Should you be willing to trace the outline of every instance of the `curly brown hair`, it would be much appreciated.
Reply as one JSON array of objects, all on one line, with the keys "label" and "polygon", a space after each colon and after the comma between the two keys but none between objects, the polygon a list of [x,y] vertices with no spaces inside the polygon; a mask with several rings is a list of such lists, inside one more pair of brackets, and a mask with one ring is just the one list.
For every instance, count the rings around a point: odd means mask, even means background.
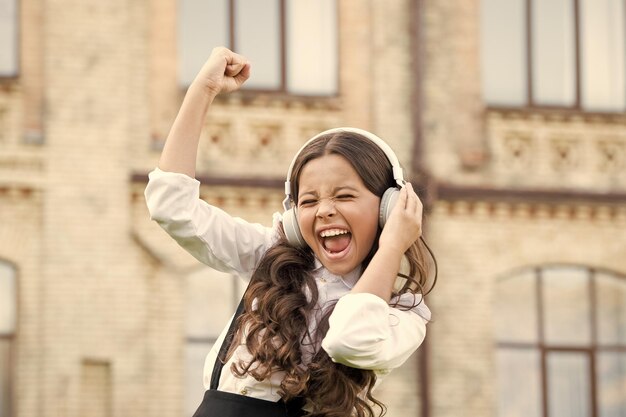
[{"label": "curly brown hair", "polygon": [[[386,411],[385,405],[373,397],[372,392],[376,379],[375,371],[355,368],[333,362],[326,352],[319,347],[328,329],[328,319],[334,307],[328,309],[315,330],[310,334],[309,321],[318,301],[318,290],[314,275],[314,256],[310,248],[297,248],[288,243],[280,228],[280,238],[264,255],[252,276],[250,285],[244,297],[245,309],[239,318],[234,341],[243,338],[252,357],[251,362],[238,361],[232,365],[231,372],[240,377],[249,374],[258,380],[268,379],[273,372],[281,371],[285,373],[280,389],[280,396],[286,401],[299,397],[305,399],[310,409],[308,416],[315,417],[375,417],[374,407],[378,407],[381,417]],[[373,142],[353,132],[336,132],[321,137],[307,145],[296,158],[291,177],[291,195],[297,198],[299,178],[303,168],[309,161],[328,154],[337,154],[349,161],[370,191],[380,197],[390,187],[395,186],[390,163],[384,152]],[[408,270],[400,275],[393,296],[408,293],[425,295],[428,273],[427,251],[423,240],[418,240],[404,253]],[[303,363],[302,347],[310,339],[317,350],[309,363]],[[363,264],[364,269],[378,248],[376,242]],[[232,344],[228,356],[234,352],[237,344]],[[409,309],[415,306],[396,306]]]}]

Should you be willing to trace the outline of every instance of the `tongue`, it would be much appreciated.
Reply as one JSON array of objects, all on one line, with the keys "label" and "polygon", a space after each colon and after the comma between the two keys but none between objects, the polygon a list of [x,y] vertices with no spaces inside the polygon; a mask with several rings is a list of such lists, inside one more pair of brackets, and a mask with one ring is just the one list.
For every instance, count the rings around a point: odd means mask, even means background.
[{"label": "tongue", "polygon": [[347,248],[349,244],[351,239],[349,234],[346,234],[337,236],[325,238],[324,245],[326,249],[332,252],[340,252]]}]

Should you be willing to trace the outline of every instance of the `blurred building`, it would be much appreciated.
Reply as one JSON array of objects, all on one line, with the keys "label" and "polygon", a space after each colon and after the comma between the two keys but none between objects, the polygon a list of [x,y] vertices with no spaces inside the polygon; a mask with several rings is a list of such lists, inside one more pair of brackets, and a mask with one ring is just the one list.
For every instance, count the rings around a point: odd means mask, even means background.
[{"label": "blurred building", "polygon": [[282,203],[284,174],[297,148],[312,135],[326,128],[347,125],[371,130],[390,142],[427,205],[425,234],[439,261],[439,283],[427,302],[435,314],[425,344],[404,367],[388,377],[378,394],[389,405],[389,417],[622,417],[626,415],[626,8],[625,0],[455,0],[195,0],[0,0],[0,417],[190,416],[200,399],[203,357],[234,309],[244,284],[200,265],[149,220],[142,193],[188,84],[216,45],[232,47],[252,60],[253,76],[244,91],[218,98],[207,121],[198,159],[202,198],[238,216],[267,225]]}]

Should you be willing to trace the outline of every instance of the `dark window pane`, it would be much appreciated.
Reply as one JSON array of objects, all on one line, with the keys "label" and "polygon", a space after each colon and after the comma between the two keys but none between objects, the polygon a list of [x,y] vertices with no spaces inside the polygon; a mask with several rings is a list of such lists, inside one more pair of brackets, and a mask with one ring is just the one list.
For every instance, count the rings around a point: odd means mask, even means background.
[{"label": "dark window pane", "polygon": [[542,415],[541,406],[542,402],[541,389],[541,368],[538,350],[523,350],[500,348],[497,354],[498,384],[498,417],[538,417]]},{"label": "dark window pane", "polygon": [[495,306],[497,313],[494,317],[497,341],[505,342],[521,342],[534,343],[538,342],[537,315],[537,296],[535,271],[529,271],[499,280],[496,287]]},{"label": "dark window pane", "polygon": [[600,417],[626,417],[626,353],[622,352],[600,352],[597,356],[598,400]]},{"label": "dark window pane", "polygon": [[586,417],[591,416],[589,361],[588,355],[581,353],[558,352],[549,352],[547,358],[547,374],[548,386],[547,388],[549,416]]},{"label": "dark window pane", "polygon": [[338,71],[337,7],[335,0],[299,0],[286,2],[286,14],[287,28],[286,32],[287,54],[287,88],[290,93],[305,95],[329,95],[337,93]]},{"label": "dark window pane", "polygon": [[277,89],[281,87],[281,74],[280,31],[281,27],[280,18],[279,0],[237,0],[235,8],[235,47],[237,52],[245,56],[251,62],[252,68],[251,76],[245,85],[247,88],[268,89]]},{"label": "dark window pane", "polygon": [[17,75],[18,67],[18,29],[17,0],[0,0],[0,76],[12,76]]},{"label": "dark window pane", "polygon": [[533,98],[536,103],[546,105],[570,106],[575,104],[576,94],[575,50],[574,13],[574,2],[570,0],[560,0],[540,1],[532,1],[532,64]]},{"label": "dark window pane", "polygon": [[581,0],[581,62],[582,104],[585,109],[600,111],[626,111],[626,39],[624,0]]},{"label": "dark window pane", "polygon": [[528,101],[527,93],[526,26],[526,17],[525,0],[481,0],[481,35],[482,85],[484,98],[487,103],[493,105],[526,105]]},{"label": "dark window pane", "polygon": [[591,341],[589,281],[589,273],[587,269],[577,268],[561,267],[557,268],[547,268],[542,271],[543,301],[545,342],[552,345],[589,345]]},{"label": "dark window pane", "polygon": [[595,276],[596,278],[596,303],[597,307],[596,322],[598,337],[598,343],[602,345],[619,345],[626,346],[626,279],[598,272]]},{"label": "dark window pane", "polygon": [[179,0],[178,19],[179,83],[184,86],[188,86],[193,80],[210,54],[213,48],[219,46],[229,47],[229,27],[228,0]]}]

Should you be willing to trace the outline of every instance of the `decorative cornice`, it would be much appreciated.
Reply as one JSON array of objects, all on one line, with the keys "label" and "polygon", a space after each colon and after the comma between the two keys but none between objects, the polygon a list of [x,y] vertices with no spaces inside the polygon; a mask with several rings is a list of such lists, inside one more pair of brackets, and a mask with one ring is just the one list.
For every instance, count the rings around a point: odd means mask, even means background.
[{"label": "decorative cornice", "polygon": [[[195,177],[203,186],[220,186],[243,187],[278,189],[284,188],[285,179],[277,178],[242,177],[226,177],[214,176],[200,175]],[[148,173],[133,173],[131,176],[131,183],[148,183]]]},{"label": "decorative cornice", "polygon": [[486,109],[485,117],[499,117],[508,120],[536,120],[553,121],[576,122],[608,124],[626,124],[626,114],[617,112],[612,113],[608,112],[591,112],[565,108],[551,107],[517,107],[491,106]]},{"label": "decorative cornice", "polygon": [[302,96],[271,91],[259,90],[242,90],[226,95],[217,95],[215,102],[216,106],[235,107],[247,106],[254,107],[271,107],[289,109],[295,109],[333,111],[340,111],[342,108],[342,101],[340,97],[336,95],[322,96]]}]

